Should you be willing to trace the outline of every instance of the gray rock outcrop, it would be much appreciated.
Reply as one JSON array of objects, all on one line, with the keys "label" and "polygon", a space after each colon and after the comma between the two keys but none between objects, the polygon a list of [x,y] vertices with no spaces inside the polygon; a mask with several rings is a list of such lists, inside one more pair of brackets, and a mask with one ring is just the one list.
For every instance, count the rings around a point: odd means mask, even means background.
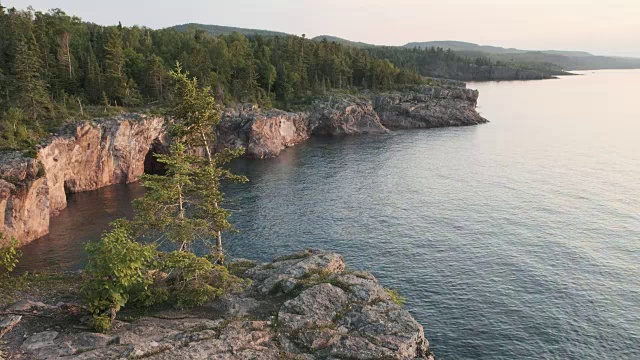
[{"label": "gray rock outcrop", "polygon": [[357,96],[343,95],[326,97],[313,103],[307,112],[286,112],[278,110],[262,110],[255,106],[245,106],[224,111],[221,124],[218,129],[219,145],[223,147],[234,146],[245,146],[247,156],[257,158],[275,157],[287,147],[291,147],[315,135],[334,136],[368,134],[386,134],[391,129],[403,129],[477,125],[488,122],[476,112],[478,94],[476,90],[467,89],[465,83],[449,80],[434,80],[435,86],[416,86],[408,87],[404,91],[365,96]]},{"label": "gray rock outcrop", "polygon": [[375,110],[379,114],[382,124],[390,129],[435,128],[433,127],[465,126],[481,124],[488,122],[476,112],[476,106],[479,93],[475,90],[458,87],[447,88],[441,87],[423,86],[412,92],[394,93],[375,96],[373,100]]},{"label": "gray rock outcrop", "polygon": [[[239,295],[230,295],[209,305],[187,312],[168,311],[129,322],[118,321],[109,335],[89,333],[72,324],[51,330],[47,319],[66,316],[58,314],[22,320],[6,338],[10,355],[43,359],[111,359],[134,358],[167,359],[366,359],[433,359],[422,326],[415,321],[407,311],[393,301],[388,293],[370,273],[346,271],[346,267],[341,255],[322,251],[305,251],[245,270],[243,276],[252,280],[252,285]],[[45,314],[56,309],[40,307]],[[25,333],[25,329],[35,329],[40,332]],[[37,326],[30,322],[40,322]]]},{"label": "gray rock outcrop", "polygon": [[364,134],[382,134],[390,132],[381,123],[378,115],[374,110],[370,99],[352,96],[346,96],[337,98],[330,98],[314,103],[309,118],[309,128],[311,133],[315,135],[330,135],[334,136]]}]

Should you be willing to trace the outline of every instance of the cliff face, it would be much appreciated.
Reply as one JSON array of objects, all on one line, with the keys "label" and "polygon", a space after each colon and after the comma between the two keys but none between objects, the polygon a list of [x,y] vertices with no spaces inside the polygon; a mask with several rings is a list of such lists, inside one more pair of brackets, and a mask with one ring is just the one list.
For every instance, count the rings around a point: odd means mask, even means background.
[{"label": "cliff face", "polygon": [[[251,280],[251,286],[239,294],[229,294],[212,303],[191,311],[167,311],[130,322],[116,321],[111,333],[107,335],[85,332],[79,324],[86,313],[75,303],[51,305],[22,300],[6,309],[10,314],[4,320],[0,314],[0,336],[7,345],[10,357],[19,357],[45,359],[110,359],[133,358],[166,359],[391,359],[403,360],[433,359],[423,328],[403,307],[395,303],[390,295],[374,276],[366,272],[347,270],[343,257],[335,253],[319,251],[306,251],[277,259],[270,263],[260,264],[246,260],[230,264],[230,268],[238,268],[238,275]],[[7,324],[3,333],[1,324]]]},{"label": "cliff face", "polygon": [[164,118],[133,115],[74,124],[64,129],[61,135],[55,136],[39,148],[37,159],[26,158],[16,153],[4,153],[0,162],[0,231],[9,237],[15,237],[24,244],[48,233],[50,217],[55,215],[66,206],[66,193],[94,190],[111,184],[135,182],[144,171],[144,160],[153,142],[163,134]]},{"label": "cliff face", "polygon": [[465,83],[439,80],[442,86],[416,86],[407,91],[382,94],[369,97],[363,96],[351,96],[329,97],[312,104],[308,112],[287,112],[276,110],[263,111],[254,106],[225,111],[218,132],[219,144],[223,146],[242,146],[247,149],[246,155],[250,157],[263,158],[276,156],[284,149],[297,144],[314,135],[335,136],[363,134],[386,134],[391,129],[431,128],[436,127],[477,125],[488,122],[476,112],[478,94],[476,90],[467,89]]},{"label": "cliff face", "polygon": [[390,132],[381,123],[378,115],[374,110],[371,101],[368,99],[351,96],[342,98],[330,98],[324,101],[316,102],[312,108],[312,112],[308,115],[309,119],[309,128],[312,134],[317,135],[331,135],[335,136],[344,135],[369,134],[382,134]]},{"label": "cliff face", "polygon": [[236,109],[223,111],[222,120],[218,130],[218,147],[245,147],[247,156],[258,158],[263,158],[276,156],[285,148],[295,145],[309,138],[306,115],[302,113],[293,113],[277,110],[262,111],[254,106],[247,106]]},{"label": "cliff face", "polygon": [[129,116],[78,123],[68,128],[66,133],[53,138],[45,145],[40,148],[38,156],[44,167],[49,189],[50,207],[53,214],[66,207],[66,192],[72,193],[93,190],[113,184],[135,182],[144,172],[144,159],[152,144],[163,132],[164,119],[160,117],[148,117],[133,115]]},{"label": "cliff face", "polygon": [[38,238],[48,234],[50,213],[49,196],[49,189],[47,179],[44,175],[42,164],[38,160],[25,157],[18,153],[0,153],[0,232],[4,233],[7,239],[13,236],[24,242]]},{"label": "cliff face", "polygon": [[459,87],[452,87],[448,88],[425,86],[408,93],[397,93],[375,96],[373,101],[375,110],[379,114],[382,124],[388,128],[393,129],[428,128],[438,127],[475,125],[488,122],[476,112],[478,91]]},{"label": "cliff face", "polygon": [[[25,243],[47,234],[50,218],[66,207],[66,194],[97,189],[112,184],[135,182],[146,169],[153,171],[156,165],[149,153],[166,151],[164,136],[164,118],[144,116],[130,115],[79,123],[71,125],[39,147],[37,160],[24,157],[16,153],[0,153],[0,231]],[[440,81],[439,86],[418,86],[407,91],[369,96],[351,96],[329,97],[314,103],[307,112],[288,112],[277,110],[264,110],[251,106],[223,111],[221,124],[217,130],[219,147],[246,147],[246,156],[258,158],[275,157],[284,149],[304,141],[314,135],[385,134],[391,129],[400,129],[474,125],[486,122],[476,111],[478,91],[466,89],[464,83],[452,81]]]}]

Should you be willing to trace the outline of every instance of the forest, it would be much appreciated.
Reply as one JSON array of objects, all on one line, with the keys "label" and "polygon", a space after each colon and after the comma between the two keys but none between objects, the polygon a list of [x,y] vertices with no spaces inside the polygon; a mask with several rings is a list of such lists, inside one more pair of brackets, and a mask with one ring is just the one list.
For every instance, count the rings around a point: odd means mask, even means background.
[{"label": "forest", "polygon": [[57,9],[44,12],[27,9],[4,8],[0,5],[0,121],[0,149],[23,149],[31,147],[47,134],[54,131],[66,121],[114,114],[125,110],[158,111],[168,99],[169,71],[178,63],[204,87],[210,87],[217,102],[226,106],[244,102],[256,103],[265,108],[274,107],[285,109],[299,108],[328,92],[386,91],[406,84],[419,84],[425,82],[423,70],[434,64],[462,64],[466,66],[491,65],[491,61],[483,58],[466,58],[442,49],[358,48],[325,39],[314,40],[301,36],[244,35],[237,32],[219,35],[209,33],[201,29],[167,29],[155,30],[144,27],[104,26],[90,23]]},{"label": "forest", "polygon": [[398,84],[423,82],[422,78],[415,71],[397,67],[389,61],[361,50],[326,41],[312,41],[302,36],[245,36],[239,33],[215,36],[200,30],[183,32],[172,29],[154,30],[144,27],[102,26],[85,22],[58,9],[46,12],[0,8],[0,145],[0,149],[23,148],[31,145],[43,134],[52,131],[67,119],[87,117],[98,109],[106,113],[116,111],[122,107],[133,108],[160,106],[165,101],[169,70],[178,62],[204,86],[210,86],[218,103],[254,102],[264,107],[278,106],[286,109],[333,89],[352,91],[358,89],[387,90]]}]

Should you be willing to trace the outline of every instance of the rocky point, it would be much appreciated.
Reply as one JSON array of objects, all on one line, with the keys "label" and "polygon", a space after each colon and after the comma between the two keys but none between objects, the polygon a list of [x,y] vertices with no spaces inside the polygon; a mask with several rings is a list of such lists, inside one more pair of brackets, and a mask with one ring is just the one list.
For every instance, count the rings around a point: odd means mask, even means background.
[{"label": "rocky point", "polygon": [[341,255],[329,252],[311,250],[276,259],[272,263],[259,264],[245,260],[237,260],[229,265],[241,276],[251,280],[251,285],[240,293],[226,296],[210,304],[188,311],[163,311],[129,321],[117,321],[110,334],[91,333],[86,326],[87,312],[80,302],[59,303],[54,305],[24,299],[0,312],[0,338],[3,334],[4,351],[9,357],[48,359],[113,359],[136,358],[165,359],[296,359],[304,360],[333,359],[434,359],[422,328],[402,306],[394,302],[387,290],[370,273],[348,270]]}]

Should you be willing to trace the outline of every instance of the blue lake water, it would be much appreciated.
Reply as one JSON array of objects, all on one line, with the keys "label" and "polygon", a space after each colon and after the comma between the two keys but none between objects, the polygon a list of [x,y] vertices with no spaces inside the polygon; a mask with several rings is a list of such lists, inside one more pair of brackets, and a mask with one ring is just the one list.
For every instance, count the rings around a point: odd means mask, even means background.
[{"label": "blue lake water", "polygon": [[[224,238],[231,256],[268,260],[279,255],[308,247],[340,251],[352,267],[371,270],[387,287],[396,288],[407,299],[406,307],[422,325],[436,355],[444,359],[600,358],[605,359],[640,359],[640,89],[640,71],[600,71],[556,80],[529,82],[475,83],[468,86],[480,89],[479,111],[492,123],[474,127],[400,131],[388,135],[313,139],[270,160],[240,160],[233,164],[235,171],[247,175],[251,183],[227,189],[233,221],[240,232]],[[129,200],[142,192],[138,185],[107,187],[96,192],[71,195],[69,208],[53,221],[51,235],[26,246],[22,269],[77,268],[83,263],[82,242],[97,238],[110,219],[130,213]]]}]

